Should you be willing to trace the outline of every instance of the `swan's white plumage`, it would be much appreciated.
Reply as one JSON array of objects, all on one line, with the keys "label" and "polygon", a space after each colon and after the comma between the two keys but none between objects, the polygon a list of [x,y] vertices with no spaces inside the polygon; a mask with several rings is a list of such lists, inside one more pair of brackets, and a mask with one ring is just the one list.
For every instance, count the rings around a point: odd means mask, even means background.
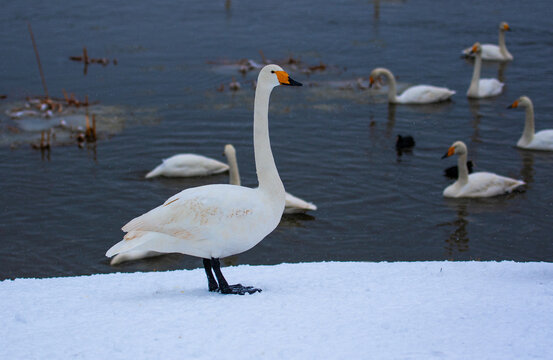
[{"label": "swan's white plumage", "polygon": [[476,56],[471,82],[469,88],[466,95],[470,98],[484,98],[499,95],[502,91],[504,84],[496,79],[480,79],[481,68],[482,64],[482,60],[481,56],[482,48],[479,43],[475,43],[471,50]]},{"label": "swan's white plumage", "polygon": [[516,188],[525,184],[523,181],[518,180],[502,176],[488,172],[476,172],[468,175],[468,182],[464,184],[456,182],[445,189],[443,193],[443,197],[451,197],[455,198],[464,197],[490,197],[512,192]]},{"label": "swan's white plumage", "polygon": [[[505,42],[505,32],[510,30],[509,26],[506,22],[502,22],[499,26],[499,45],[491,44],[482,44],[482,53],[481,55],[483,60],[496,61],[509,61],[513,60],[513,56],[507,49]],[[462,53],[466,56],[473,57],[476,55],[472,51],[472,46],[463,50]]]},{"label": "swan's white plumage", "polygon": [[293,195],[287,192],[286,191],[285,198],[285,205],[284,214],[291,214],[304,213],[308,211],[313,211],[317,210],[317,206],[315,204],[308,202]]},{"label": "swan's white plumage", "polygon": [[122,241],[116,244],[107,251],[106,256],[110,257],[120,253],[135,251],[177,252],[209,259],[229,256],[248,250],[258,243],[278,225],[284,208],[285,192],[271,152],[268,125],[268,113],[270,93],[274,87],[280,84],[295,84],[278,65],[267,65],[260,71],[256,89],[254,109],[254,148],[259,187],[254,189],[226,184],[209,185],[187,189],[171,197],[163,204],[132,220],[121,229],[127,233]]},{"label": "swan's white plumage", "polygon": [[[285,195],[285,203],[284,214],[289,214],[304,213],[308,211],[313,211],[317,210],[317,206],[314,204],[306,201],[286,192]],[[227,144],[225,147],[224,153],[227,158],[229,165],[229,170],[230,184],[236,185],[240,185],[241,183],[237,161],[236,155],[236,151],[233,145]]]},{"label": "swan's white plumage", "polygon": [[517,147],[526,149],[535,150],[553,151],[553,129],[549,129],[535,132],[535,124],[533,104],[531,100],[526,96],[522,96],[514,102],[509,108],[525,107],[525,126],[522,135],[517,143]]},{"label": "swan's white plumage", "polygon": [[144,177],[151,178],[156,176],[177,177],[182,177],[205,176],[224,172],[228,170],[228,165],[220,161],[196,154],[178,154],[166,159],[162,160],[162,163],[155,168]]},{"label": "swan's white plumage", "polygon": [[476,172],[469,175],[466,163],[467,153],[467,146],[461,141],[457,141],[449,148],[447,153],[444,157],[458,154],[458,165],[459,175],[457,181],[445,188],[443,192],[444,197],[458,198],[465,197],[473,198],[482,197],[490,197],[512,192],[515,189],[525,184],[524,181],[514,179],[502,176],[489,172]]},{"label": "swan's white plumage", "polygon": [[401,95],[397,95],[396,92],[397,84],[394,76],[390,70],[383,68],[376,68],[371,71],[370,78],[370,83],[372,84],[381,76],[386,77],[389,85],[388,96],[388,101],[391,103],[408,104],[425,104],[445,101],[451,98],[456,92],[447,88],[428,85],[418,85],[410,87],[404,91]]}]

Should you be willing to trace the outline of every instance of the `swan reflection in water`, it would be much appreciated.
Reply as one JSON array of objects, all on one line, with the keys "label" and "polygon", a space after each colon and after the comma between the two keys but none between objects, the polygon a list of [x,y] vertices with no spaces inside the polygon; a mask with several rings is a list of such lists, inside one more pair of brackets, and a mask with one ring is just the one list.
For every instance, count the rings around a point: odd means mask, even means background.
[{"label": "swan reflection in water", "polygon": [[467,219],[468,214],[466,201],[452,203],[451,206],[456,208],[457,218],[452,221],[440,225],[451,226],[454,228],[452,232],[446,240],[445,248],[447,259],[454,260],[455,254],[465,252],[469,250],[469,240],[467,226],[470,223]]}]

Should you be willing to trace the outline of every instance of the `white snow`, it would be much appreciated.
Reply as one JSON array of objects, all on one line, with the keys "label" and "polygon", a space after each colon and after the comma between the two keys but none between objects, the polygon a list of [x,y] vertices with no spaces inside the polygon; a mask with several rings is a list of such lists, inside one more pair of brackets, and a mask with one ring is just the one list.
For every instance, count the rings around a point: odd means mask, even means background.
[{"label": "white snow", "polygon": [[480,262],[407,262],[395,263],[333,262],[230,267],[222,269],[230,284],[237,282],[262,288],[264,292],[245,296],[209,293],[203,269],[163,272],[100,275],[44,279],[19,279],[0,282],[0,359],[348,359],[553,359],[553,263]]}]

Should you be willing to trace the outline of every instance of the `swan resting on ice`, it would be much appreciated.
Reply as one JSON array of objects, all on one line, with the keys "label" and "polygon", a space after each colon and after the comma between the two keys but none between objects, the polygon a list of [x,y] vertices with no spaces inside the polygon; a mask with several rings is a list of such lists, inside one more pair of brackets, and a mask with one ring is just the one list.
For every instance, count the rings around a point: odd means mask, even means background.
[{"label": "swan resting on ice", "polygon": [[283,213],[285,201],[285,191],[276,167],[270,146],[268,122],[269,99],[273,88],[279,85],[302,86],[295,81],[278,65],[267,65],[259,72],[254,103],[254,154],[259,186],[253,189],[235,185],[217,184],[189,188],[171,197],[161,205],[130,221],[122,229],[127,233],[122,240],[110,248],[105,255],[109,257],[132,250],[181,253],[202,258],[210,291],[218,291],[224,294],[251,294],[262,290],[249,286],[228,284],[220,269],[220,258],[237,254],[252,248],[276,228]]},{"label": "swan resting on ice", "polygon": [[467,146],[461,141],[455,141],[442,158],[445,158],[457,154],[458,156],[458,179],[451,185],[445,188],[443,192],[444,197],[456,198],[467,197],[471,198],[486,197],[490,197],[512,192],[512,191],[520,186],[525,185],[524,181],[514,179],[487,172],[476,172],[469,175],[467,167]]}]

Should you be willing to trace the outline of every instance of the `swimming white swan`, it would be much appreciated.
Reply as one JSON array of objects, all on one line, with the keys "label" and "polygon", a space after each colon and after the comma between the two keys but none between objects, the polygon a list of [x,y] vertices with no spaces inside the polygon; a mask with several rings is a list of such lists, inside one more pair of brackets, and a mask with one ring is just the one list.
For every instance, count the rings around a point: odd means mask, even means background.
[{"label": "swimming white swan", "polygon": [[[285,203],[284,214],[291,214],[304,213],[310,210],[314,211],[317,210],[317,206],[315,204],[307,202],[290,194],[287,191],[285,194]],[[229,165],[230,184],[240,186],[241,182],[239,172],[236,155],[236,151],[233,145],[227,144],[224,149],[224,153],[227,158]]]},{"label": "swimming white swan", "polygon": [[525,107],[526,111],[525,118],[525,124],[522,136],[517,143],[517,147],[526,149],[539,150],[544,150],[553,151],[553,129],[543,130],[535,133],[534,124],[534,110],[532,101],[526,96],[522,96],[511,104],[508,108]]},{"label": "swimming white swan", "polygon": [[162,160],[162,163],[148,173],[145,177],[150,178],[158,176],[175,177],[184,177],[203,176],[216,174],[224,172],[228,170],[229,166],[223,162],[200,155],[192,154],[178,154],[166,159]]},{"label": "swimming white swan", "polygon": [[451,185],[445,188],[442,196],[455,198],[466,197],[474,198],[479,197],[490,197],[511,192],[516,188],[525,184],[525,182],[488,172],[476,172],[469,175],[467,167],[467,146],[461,141],[455,141],[442,158],[448,157],[457,154],[458,156],[458,168],[459,172],[458,179]]},{"label": "swimming white swan", "polygon": [[476,55],[473,73],[470,85],[466,95],[470,98],[482,98],[494,96],[499,95],[502,91],[504,84],[497,80],[493,78],[487,79],[480,79],[482,60],[481,55],[482,51],[482,47],[479,43],[475,43],[470,51]]},{"label": "swimming white swan", "polygon": [[390,70],[383,68],[375,68],[370,75],[369,82],[371,87],[380,76],[383,76],[387,78],[389,88],[388,93],[388,99],[389,103],[410,104],[425,104],[445,101],[455,94],[456,92],[447,88],[428,85],[418,85],[410,87],[404,91],[400,96],[396,95],[396,90],[397,84],[394,76]]},{"label": "swimming white swan", "polygon": [[209,290],[229,294],[241,294],[258,292],[260,289],[239,285],[229,285],[221,273],[219,258],[241,253],[253,247],[274,230],[280,221],[285,202],[285,191],[273,158],[269,139],[268,118],[269,100],[272,89],[280,84],[284,85],[301,86],[277,65],[267,65],[259,73],[255,95],[254,108],[254,154],[259,186],[255,189],[232,185],[218,184],[189,188],[171,197],[163,204],[132,220],[121,229],[127,233],[123,240],[111,247],[105,254],[109,257],[132,250],[181,253],[203,258],[203,263],[208,280]]},{"label": "swimming white swan", "polygon": [[[482,44],[482,60],[499,61],[509,61],[513,60],[513,56],[507,49],[505,42],[505,31],[511,31],[511,29],[506,22],[501,22],[499,25],[499,45],[491,44]],[[473,47],[469,47],[462,51],[465,56],[474,57],[474,55],[471,51]]]}]

